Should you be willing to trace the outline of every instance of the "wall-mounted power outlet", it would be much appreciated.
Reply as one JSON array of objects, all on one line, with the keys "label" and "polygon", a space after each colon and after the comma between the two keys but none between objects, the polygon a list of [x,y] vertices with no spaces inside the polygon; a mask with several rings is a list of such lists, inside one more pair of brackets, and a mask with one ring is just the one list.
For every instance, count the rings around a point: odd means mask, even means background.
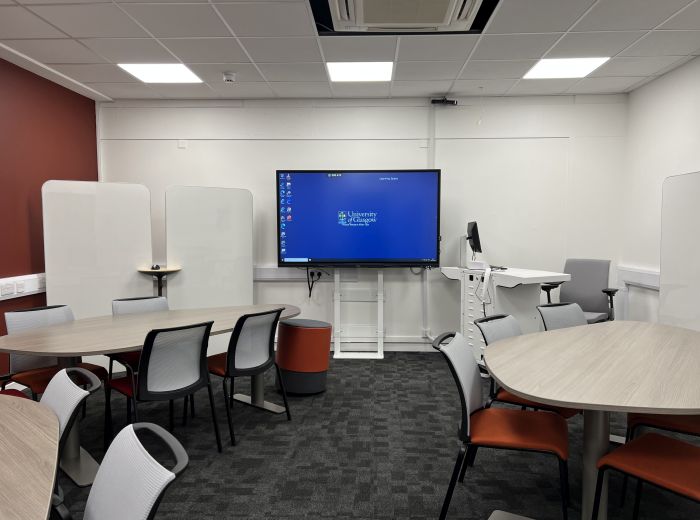
[{"label": "wall-mounted power outlet", "polygon": [[15,293],[15,283],[5,283],[1,285],[0,286],[0,296],[5,296],[10,295]]}]

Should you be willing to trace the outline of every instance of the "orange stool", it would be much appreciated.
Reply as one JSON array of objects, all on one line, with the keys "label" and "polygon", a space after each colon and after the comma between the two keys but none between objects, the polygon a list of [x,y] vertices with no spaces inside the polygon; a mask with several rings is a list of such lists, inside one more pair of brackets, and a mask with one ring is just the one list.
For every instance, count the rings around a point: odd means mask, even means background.
[{"label": "orange stool", "polygon": [[322,321],[303,319],[290,319],[279,322],[276,361],[287,392],[298,394],[312,394],[326,391],[326,378],[329,365],[329,358],[332,330],[331,324]]}]

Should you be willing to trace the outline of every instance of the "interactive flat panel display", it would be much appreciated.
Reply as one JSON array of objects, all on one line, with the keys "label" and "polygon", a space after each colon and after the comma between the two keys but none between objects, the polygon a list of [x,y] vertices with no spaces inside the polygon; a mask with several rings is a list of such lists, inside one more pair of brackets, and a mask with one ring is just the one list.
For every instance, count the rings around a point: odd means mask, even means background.
[{"label": "interactive flat panel display", "polygon": [[328,171],[302,171],[278,170],[276,174],[278,249],[278,265],[283,266],[350,265],[363,266],[439,266],[440,170]]}]

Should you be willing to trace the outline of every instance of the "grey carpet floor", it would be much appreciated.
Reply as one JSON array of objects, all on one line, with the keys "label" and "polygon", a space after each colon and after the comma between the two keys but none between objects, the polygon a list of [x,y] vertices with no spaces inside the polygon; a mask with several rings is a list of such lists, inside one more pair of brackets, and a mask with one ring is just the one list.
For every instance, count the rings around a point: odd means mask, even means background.
[{"label": "grey carpet floor", "polygon": [[[437,519],[458,448],[456,433],[459,412],[457,391],[443,357],[436,353],[389,353],[383,361],[357,360],[331,360],[327,393],[309,397],[290,397],[291,423],[282,415],[268,414],[235,402],[234,415],[238,446],[229,443],[220,379],[213,378],[218,419],[224,444],[223,454],[217,453],[206,390],[196,396],[196,417],[181,427],[182,402],[177,404],[175,434],[189,453],[190,465],[168,490],[159,508],[158,519],[203,519],[210,518],[295,520],[336,518],[359,519]],[[493,510],[500,509],[542,520],[560,520],[557,459],[546,455],[481,449],[463,484],[457,484],[448,518],[485,520]],[[659,490],[647,488],[642,498],[641,519],[700,519],[700,505]],[[568,518],[580,519],[582,417],[578,416],[569,421],[571,459],[569,465],[572,503]],[[88,417],[80,424],[84,445],[100,461],[102,457],[103,397],[100,391],[89,398]],[[77,520],[81,518],[89,488],[77,488],[61,475],[66,502]],[[619,507],[620,476],[611,476],[609,519],[631,518],[631,493],[624,508]],[[168,403],[151,403],[140,406],[140,419],[167,426]],[[111,397],[116,429],[126,424],[124,398]],[[266,398],[281,403],[281,398],[274,389],[273,371],[267,372]],[[624,416],[613,416],[613,429],[623,434]],[[248,379],[239,380],[235,391],[248,393]]]}]

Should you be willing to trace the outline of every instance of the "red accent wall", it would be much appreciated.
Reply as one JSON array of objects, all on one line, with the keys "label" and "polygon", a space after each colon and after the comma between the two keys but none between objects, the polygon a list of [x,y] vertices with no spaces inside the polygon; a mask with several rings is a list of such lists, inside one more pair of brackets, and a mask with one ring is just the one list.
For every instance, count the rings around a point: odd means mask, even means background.
[{"label": "red accent wall", "polygon": [[[43,234],[42,230],[41,189],[44,182],[51,179],[97,181],[97,167],[95,102],[1,59],[0,61],[0,278],[19,275],[44,272]],[[45,305],[45,298],[42,294],[9,300],[0,301],[0,315],[9,310]],[[6,372],[6,355],[0,357],[0,373]],[[4,319],[0,319],[0,335],[6,333]]]}]

